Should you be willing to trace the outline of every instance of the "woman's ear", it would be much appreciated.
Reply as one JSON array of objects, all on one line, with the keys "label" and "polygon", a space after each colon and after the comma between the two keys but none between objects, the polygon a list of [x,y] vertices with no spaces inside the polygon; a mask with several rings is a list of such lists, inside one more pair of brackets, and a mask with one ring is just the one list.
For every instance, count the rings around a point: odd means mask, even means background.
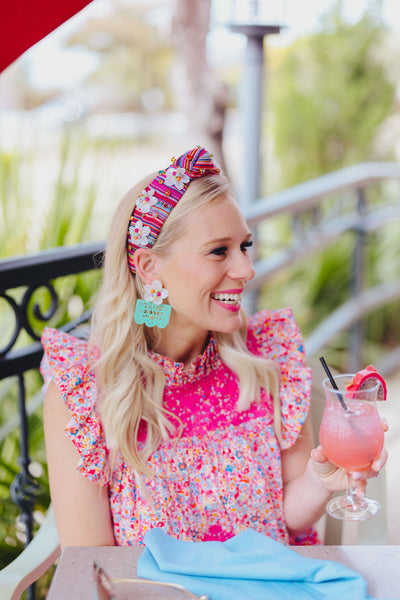
[{"label": "woman's ear", "polygon": [[157,278],[159,270],[159,262],[158,257],[154,254],[150,248],[138,248],[135,252],[133,258],[136,270],[136,272],[144,284],[150,284]]}]

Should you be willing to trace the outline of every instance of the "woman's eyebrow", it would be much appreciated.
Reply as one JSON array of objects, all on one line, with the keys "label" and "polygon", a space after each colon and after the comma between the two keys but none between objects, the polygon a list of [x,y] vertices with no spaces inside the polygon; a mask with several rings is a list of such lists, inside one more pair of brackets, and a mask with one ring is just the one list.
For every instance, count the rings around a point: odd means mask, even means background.
[{"label": "woman's eyebrow", "polygon": [[222,244],[230,242],[233,239],[230,237],[226,237],[222,238],[217,238],[207,241],[204,245],[206,246],[211,245]]},{"label": "woman's eyebrow", "polygon": [[[229,236],[225,236],[227,237],[220,238],[216,238],[208,241],[204,243],[204,246],[219,244],[223,244],[232,241],[233,238]],[[245,241],[249,240],[252,236],[252,232],[248,232],[243,236],[243,240]]]}]

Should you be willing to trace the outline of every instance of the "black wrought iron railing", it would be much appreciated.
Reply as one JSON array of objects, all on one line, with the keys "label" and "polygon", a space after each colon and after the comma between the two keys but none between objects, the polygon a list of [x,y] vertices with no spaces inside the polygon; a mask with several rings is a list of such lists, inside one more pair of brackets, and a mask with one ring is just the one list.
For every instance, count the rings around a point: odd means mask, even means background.
[{"label": "black wrought iron railing", "polygon": [[[43,353],[40,342],[40,332],[34,330],[29,314],[33,315],[36,320],[45,324],[49,322],[55,314],[59,306],[59,297],[53,282],[63,276],[86,272],[100,267],[104,244],[94,243],[68,248],[58,248],[35,255],[8,259],[0,261],[0,298],[2,302],[2,318],[7,321],[7,325],[13,322],[14,326],[8,327],[9,337],[3,341],[0,350],[0,380],[16,377],[18,384],[18,405],[20,436],[20,456],[19,463],[20,471],[10,486],[10,494],[13,501],[20,509],[20,517],[24,526],[26,543],[32,539],[32,514],[37,492],[37,484],[29,469],[31,462],[29,447],[29,437],[25,375],[29,370],[38,369]],[[43,288],[47,290],[51,298],[50,308],[43,312],[39,301],[35,302],[35,295]],[[88,314],[84,313],[63,328],[69,332],[88,318]],[[31,342],[21,348],[18,341],[24,331]],[[22,290],[20,294],[11,294],[16,289]]]},{"label": "black wrought iron railing", "polygon": [[[253,311],[254,295],[274,274],[327,248],[343,235],[354,235],[351,281],[346,301],[318,324],[306,340],[306,348],[310,354],[316,353],[341,331],[349,331],[349,369],[356,370],[360,367],[360,351],[363,341],[363,319],[378,307],[400,299],[400,275],[397,267],[390,272],[386,280],[371,288],[365,278],[366,262],[365,249],[369,238],[375,231],[400,221],[400,166],[393,163],[367,163],[333,173],[261,200],[247,210],[246,219],[255,232],[263,254],[255,257],[256,276],[249,285],[248,310]],[[21,452],[20,472],[13,482],[10,492],[13,500],[19,507],[26,530],[26,540],[30,540],[32,533],[32,511],[35,499],[36,483],[30,472],[29,433],[27,423],[25,376],[27,371],[38,368],[42,354],[39,338],[41,333],[36,331],[28,314],[28,306],[36,319],[44,323],[49,322],[56,312],[59,300],[54,282],[62,276],[92,271],[100,266],[103,248],[102,242],[44,251],[37,255],[10,259],[0,261],[0,299],[13,316],[15,326],[0,350],[0,379],[14,377],[18,378]],[[269,246],[263,239],[264,225],[282,217],[290,223],[290,235],[284,244]],[[380,368],[383,373],[387,373],[400,364],[400,339],[398,345],[385,358]],[[51,299],[50,307],[44,312],[34,298],[41,288],[47,289]],[[63,329],[70,331],[89,316],[85,312],[75,321],[66,325]],[[399,246],[391,248],[386,260],[396,263]],[[18,342],[23,331],[32,342],[21,348]],[[21,290],[17,301],[13,290]],[[369,195],[371,187],[375,194]]]}]

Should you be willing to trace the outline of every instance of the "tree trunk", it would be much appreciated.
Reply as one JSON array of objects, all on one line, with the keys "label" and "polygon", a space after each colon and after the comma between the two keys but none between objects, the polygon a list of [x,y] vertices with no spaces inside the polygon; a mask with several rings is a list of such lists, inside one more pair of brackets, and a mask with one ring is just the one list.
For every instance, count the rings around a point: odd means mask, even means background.
[{"label": "tree trunk", "polygon": [[175,87],[180,105],[185,110],[194,136],[198,137],[198,143],[211,151],[223,170],[227,174],[222,144],[226,109],[229,103],[229,91],[226,85],[219,81],[213,73],[207,61],[206,50],[206,40],[209,29],[211,5],[211,0],[176,0],[175,12],[172,24],[171,36],[176,52],[176,58],[177,78]]}]

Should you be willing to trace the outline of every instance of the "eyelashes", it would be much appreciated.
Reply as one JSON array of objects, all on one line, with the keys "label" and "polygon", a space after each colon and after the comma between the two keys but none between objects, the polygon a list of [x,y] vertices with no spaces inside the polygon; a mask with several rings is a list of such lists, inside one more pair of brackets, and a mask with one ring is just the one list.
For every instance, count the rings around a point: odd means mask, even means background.
[{"label": "eyelashes", "polygon": [[228,248],[226,246],[222,246],[217,248],[216,248],[211,251],[210,254],[221,256],[225,254],[227,252]]},{"label": "eyelashes", "polygon": [[[210,254],[221,256],[225,255],[228,250],[228,246],[223,246],[216,248],[211,251]],[[249,248],[253,245],[253,241],[249,240],[242,243],[240,247],[243,252],[246,252],[248,248]]]},{"label": "eyelashes", "polygon": [[252,246],[253,245],[253,241],[251,240],[244,242],[241,244],[241,248],[242,250],[246,250]]}]

